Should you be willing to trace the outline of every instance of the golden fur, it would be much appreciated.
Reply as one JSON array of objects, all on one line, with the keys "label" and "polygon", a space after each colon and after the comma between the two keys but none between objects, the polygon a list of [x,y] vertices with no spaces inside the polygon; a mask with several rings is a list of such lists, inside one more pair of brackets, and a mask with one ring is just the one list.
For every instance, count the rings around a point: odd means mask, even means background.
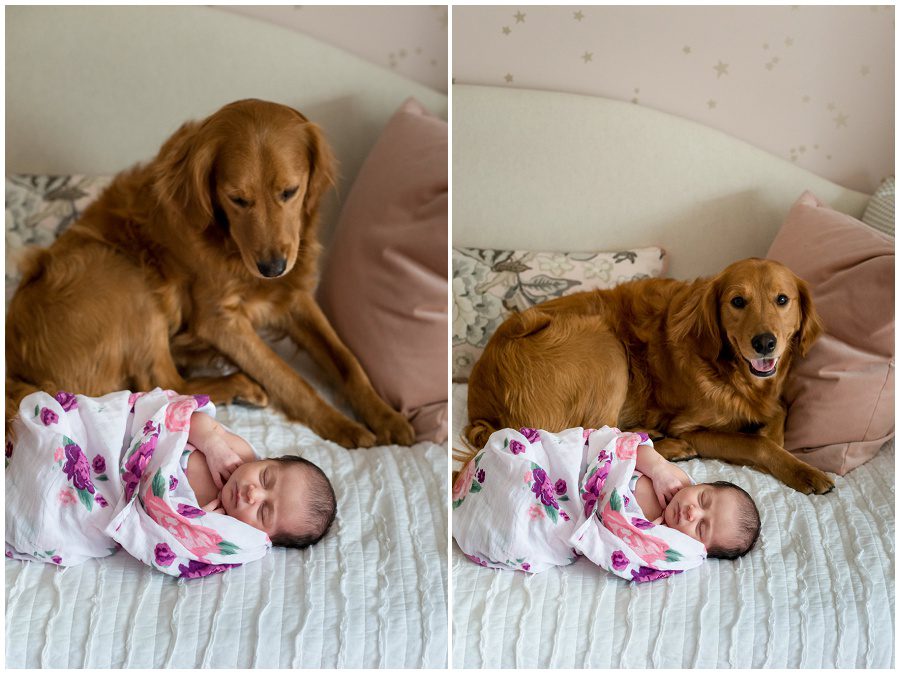
[{"label": "golden fur", "polygon": [[[688,282],[659,279],[638,280],[607,290],[584,292],[553,300],[513,316],[498,328],[473,370],[469,383],[467,441],[480,448],[497,428],[530,426],[556,431],[571,427],[617,426],[625,430],[643,430],[659,438],[655,448],[670,461],[702,456],[753,466],[770,473],[798,491],[823,494],[834,486],[830,478],[783,449],[785,408],[780,394],[793,359],[804,356],[822,329],[806,284],[781,264],[771,261],[752,259],[735,262],[715,277]],[[761,358],[751,341],[764,333],[776,339],[769,356],[779,358],[774,374],[766,378],[753,375],[749,361]],[[743,297],[746,306],[734,307],[733,298]]]},{"label": "golden fur", "polygon": [[[258,100],[232,102],[201,122],[186,122],[163,146],[154,160],[121,173],[81,217],[48,248],[34,251],[24,260],[22,281],[8,308],[6,340],[6,430],[28,392],[67,390],[93,396],[123,389],[144,390],[157,386],[185,393],[207,393],[217,404],[239,400],[263,406],[271,399],[291,418],[307,424],[321,436],[351,447],[393,442],[410,445],[414,434],[408,422],[379,398],[358,362],[336,335],[313,298],[319,244],[316,237],[318,203],[334,181],[335,159],[319,128],[290,107]],[[351,404],[372,431],[336,412],[261,339],[257,330],[291,337],[340,383]],[[222,356],[241,370],[229,376],[184,379],[177,368],[205,363]]]}]

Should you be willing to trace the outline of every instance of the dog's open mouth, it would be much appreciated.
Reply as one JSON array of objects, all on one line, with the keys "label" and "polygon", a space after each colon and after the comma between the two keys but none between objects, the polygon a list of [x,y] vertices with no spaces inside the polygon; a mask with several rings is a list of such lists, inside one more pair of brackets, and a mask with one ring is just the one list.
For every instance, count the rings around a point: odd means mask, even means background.
[{"label": "dog's open mouth", "polygon": [[752,359],[746,359],[749,365],[749,368],[752,374],[758,377],[768,377],[773,375],[776,373],[777,365],[779,358]]}]

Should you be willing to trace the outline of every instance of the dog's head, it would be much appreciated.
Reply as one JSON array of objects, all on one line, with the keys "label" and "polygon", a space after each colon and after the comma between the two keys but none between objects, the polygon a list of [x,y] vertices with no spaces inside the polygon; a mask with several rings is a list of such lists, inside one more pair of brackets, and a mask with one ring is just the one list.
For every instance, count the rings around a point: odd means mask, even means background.
[{"label": "dog's head", "polygon": [[752,379],[766,379],[777,374],[780,359],[788,352],[804,357],[822,330],[822,324],[814,308],[810,291],[806,283],[778,262],[753,258],[733,263],[716,276],[696,285],[696,294],[672,316],[673,336],[677,339],[693,338],[703,356],[711,360],[718,357],[723,351],[730,354]]},{"label": "dog's head", "polygon": [[321,130],[292,108],[271,102],[249,99],[228,104],[203,121],[186,123],[164,144],[154,165],[156,188],[161,199],[180,211],[187,225],[203,229],[214,223],[221,225],[235,244],[247,269],[258,278],[277,278],[289,272],[296,262],[302,241],[311,246],[318,204],[335,178],[336,162]]}]

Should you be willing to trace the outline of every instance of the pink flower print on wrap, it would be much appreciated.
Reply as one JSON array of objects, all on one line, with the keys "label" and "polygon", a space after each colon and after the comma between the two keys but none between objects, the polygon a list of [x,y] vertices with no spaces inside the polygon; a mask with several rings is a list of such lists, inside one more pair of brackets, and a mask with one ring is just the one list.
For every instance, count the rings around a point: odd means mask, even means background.
[{"label": "pink flower print on wrap", "polygon": [[589,428],[584,428],[583,431],[583,438],[584,440],[588,440],[589,436],[597,429]]},{"label": "pink flower print on wrap", "polygon": [[77,499],[75,495],[69,487],[63,487],[60,491],[58,495],[58,499],[60,504],[64,505],[68,505],[76,503]]},{"label": "pink flower print on wrap", "polygon": [[60,446],[55,449],[54,454],[54,461],[59,462],[63,460],[64,454],[63,448],[64,447]]},{"label": "pink flower print on wrap", "polygon": [[54,411],[45,407],[40,410],[40,420],[46,427],[57,422],[59,417]]},{"label": "pink flower print on wrap", "polygon": [[489,565],[487,563],[476,556],[464,553],[466,558],[475,563],[481,566],[486,567]]},{"label": "pink flower print on wrap", "polygon": [[458,501],[464,499],[468,494],[471,488],[472,483],[477,467],[476,463],[474,459],[469,461],[460,473],[453,485],[452,494],[452,501]]},{"label": "pink flower print on wrap", "polygon": [[64,391],[59,391],[54,397],[60,404],[63,410],[67,412],[78,408],[77,400],[74,394]]},{"label": "pink flower print on wrap", "polygon": [[545,513],[543,509],[539,506],[533,503],[529,508],[528,512],[529,516],[532,520],[536,520],[541,519],[545,517]]},{"label": "pink flower print on wrap", "polygon": [[632,527],[620,512],[612,509],[607,501],[601,517],[603,525],[612,533],[620,539],[638,556],[651,566],[658,561],[667,561],[668,544],[664,541]]},{"label": "pink flower print on wrap", "polygon": [[540,441],[540,436],[538,430],[531,428],[522,428],[518,431],[528,440],[529,444],[533,444]]},{"label": "pink flower print on wrap", "polygon": [[144,504],[147,514],[158,524],[166,530],[191,552],[202,560],[206,554],[215,553],[220,553],[219,543],[223,541],[222,537],[214,530],[196,523],[172,510],[166,502],[152,493],[152,489],[148,488],[144,498]]},{"label": "pink flower print on wrap", "polygon": [[640,437],[634,433],[627,433],[620,436],[616,439],[616,449],[615,447],[616,456],[621,460],[630,460],[636,456],[638,446],[640,442]]},{"label": "pink flower print on wrap", "polygon": [[197,404],[193,397],[190,397],[173,402],[169,404],[166,410],[165,421],[165,426],[168,431],[173,432],[185,431],[189,428],[191,415],[197,408]]}]

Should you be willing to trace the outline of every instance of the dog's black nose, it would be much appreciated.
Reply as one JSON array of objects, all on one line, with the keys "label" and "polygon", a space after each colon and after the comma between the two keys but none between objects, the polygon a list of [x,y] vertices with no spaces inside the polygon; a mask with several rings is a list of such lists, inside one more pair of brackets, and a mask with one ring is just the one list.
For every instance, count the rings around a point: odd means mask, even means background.
[{"label": "dog's black nose", "polygon": [[282,258],[265,261],[258,261],[257,266],[261,274],[266,277],[278,277],[285,271],[286,265],[286,259]]},{"label": "dog's black nose", "polygon": [[751,343],[756,352],[764,356],[770,354],[775,350],[777,343],[776,337],[772,334],[767,332],[757,335],[751,339]]}]

